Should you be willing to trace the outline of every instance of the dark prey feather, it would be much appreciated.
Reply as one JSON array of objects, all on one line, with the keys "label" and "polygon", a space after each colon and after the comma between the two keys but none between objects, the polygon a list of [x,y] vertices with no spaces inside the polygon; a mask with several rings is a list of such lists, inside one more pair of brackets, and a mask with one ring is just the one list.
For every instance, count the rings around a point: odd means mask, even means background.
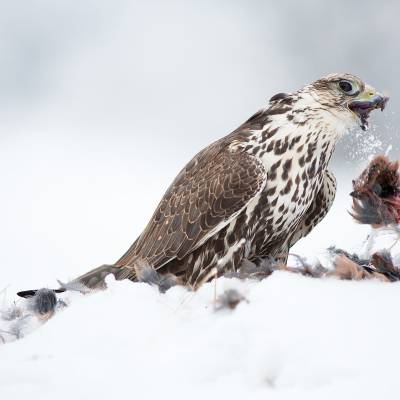
[{"label": "dark prey feather", "polygon": [[376,156],[369,164],[357,180],[353,181],[353,192],[350,194],[353,198],[353,205],[351,214],[356,221],[363,224],[369,224],[375,226],[385,226],[393,224],[398,224],[400,221],[400,178],[398,168],[400,167],[398,162],[390,162],[388,158],[384,156]]}]

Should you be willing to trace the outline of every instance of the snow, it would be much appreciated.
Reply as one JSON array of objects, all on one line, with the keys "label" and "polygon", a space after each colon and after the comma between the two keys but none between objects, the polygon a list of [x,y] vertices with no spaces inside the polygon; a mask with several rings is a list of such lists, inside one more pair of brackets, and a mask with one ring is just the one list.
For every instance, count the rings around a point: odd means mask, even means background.
[{"label": "snow", "polygon": [[[400,301],[399,283],[388,284],[377,281],[342,281],[332,278],[314,279],[287,272],[278,271],[262,281],[221,278],[204,285],[196,292],[191,292],[182,287],[174,287],[162,295],[156,288],[144,283],[118,282],[108,277],[108,290],[87,295],[70,292],[60,296],[68,305],[45,323],[32,316],[24,328],[25,338],[0,346],[0,398],[19,399],[28,396],[35,399],[108,398],[129,395],[144,398],[202,399],[206,397],[291,399],[295,397],[308,399],[397,398],[397,364],[400,357],[400,350],[396,343],[400,333],[397,308]],[[234,309],[219,309],[217,300],[229,289],[236,289],[244,298]],[[394,239],[379,231],[374,246],[385,247]],[[9,290],[4,290],[4,308],[13,297]],[[19,300],[18,307],[27,308],[27,300]],[[350,227],[353,234],[360,228],[354,224]]]},{"label": "snow", "polygon": [[102,398],[131,395],[144,398],[203,398],[207,396],[230,398],[242,397],[283,399],[300,398],[316,399],[359,398],[393,398],[397,390],[397,364],[400,357],[400,349],[396,344],[400,331],[397,308],[400,300],[399,285],[370,281],[357,282],[307,278],[284,272],[277,272],[261,282],[221,278],[217,282],[217,296],[227,289],[235,288],[247,298],[234,309],[214,310],[214,282],[204,285],[196,294],[176,286],[162,295],[156,289],[144,283],[111,282],[107,291],[75,299],[74,304],[23,339],[1,347],[0,384],[2,398],[17,399],[28,396],[39,399]]}]

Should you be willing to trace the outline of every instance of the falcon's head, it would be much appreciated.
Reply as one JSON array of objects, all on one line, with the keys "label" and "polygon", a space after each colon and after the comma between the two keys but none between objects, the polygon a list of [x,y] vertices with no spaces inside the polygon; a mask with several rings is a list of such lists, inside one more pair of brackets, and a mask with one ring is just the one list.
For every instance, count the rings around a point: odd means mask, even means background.
[{"label": "falcon's head", "polygon": [[359,77],[346,73],[341,74],[331,74],[324,77],[303,88],[300,93],[309,95],[325,109],[332,114],[342,120],[348,129],[359,125],[363,130],[367,130],[369,113],[375,109],[379,109],[383,110],[389,98],[379,93],[371,86],[365,83]]}]

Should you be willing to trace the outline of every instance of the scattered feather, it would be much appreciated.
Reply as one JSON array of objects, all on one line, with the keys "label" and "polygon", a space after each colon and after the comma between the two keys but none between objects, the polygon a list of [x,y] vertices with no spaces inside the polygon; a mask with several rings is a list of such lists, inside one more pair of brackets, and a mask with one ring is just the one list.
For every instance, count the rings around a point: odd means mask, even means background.
[{"label": "scattered feather", "polygon": [[216,310],[229,309],[233,310],[234,309],[235,309],[240,302],[244,301],[248,302],[247,300],[238,290],[234,289],[228,289],[221,295],[217,298],[216,305]]},{"label": "scattered feather", "polygon": [[21,307],[17,306],[15,302],[13,302],[11,306],[4,308],[6,309],[1,310],[0,315],[3,320],[7,321],[11,321],[20,318],[23,314],[23,310]]},{"label": "scattered feather", "polygon": [[161,293],[165,293],[169,289],[174,286],[181,284],[179,278],[174,275],[169,273],[165,274],[160,274],[153,268],[147,265],[141,265],[135,268],[136,272],[136,276],[139,282],[144,282],[153,286],[157,286]]},{"label": "scattered feather", "polygon": [[375,268],[376,272],[381,274],[385,276],[389,281],[394,282],[400,280],[400,268],[394,265],[392,256],[388,250],[382,250],[382,251],[374,253],[371,258],[371,265]]},{"label": "scattered feather", "polygon": [[246,259],[243,260],[239,267],[237,271],[231,271],[224,274],[225,277],[229,278],[250,279],[254,279],[261,280],[269,276],[275,269],[275,265],[277,261],[271,257],[266,258],[261,260],[257,260],[257,263]]},{"label": "scattered feather", "polygon": [[93,290],[88,287],[81,282],[75,280],[65,283],[59,280],[57,280],[62,290],[63,288],[65,292],[66,291],[74,291],[78,292],[82,294],[88,294],[92,292]]},{"label": "scattered feather", "polygon": [[30,310],[40,318],[45,320],[50,318],[54,314],[57,303],[57,299],[56,295],[53,290],[44,288],[38,290],[32,298],[28,300]]}]

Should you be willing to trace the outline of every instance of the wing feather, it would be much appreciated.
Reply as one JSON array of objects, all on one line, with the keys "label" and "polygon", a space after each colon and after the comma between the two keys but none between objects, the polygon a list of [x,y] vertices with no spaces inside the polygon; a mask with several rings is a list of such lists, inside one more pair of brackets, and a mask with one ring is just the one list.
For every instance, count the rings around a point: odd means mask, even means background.
[{"label": "wing feather", "polygon": [[180,173],[169,188],[158,206],[151,220],[141,235],[121,259],[117,261],[116,266],[134,265],[135,260],[140,259],[157,269],[174,258],[182,259],[193,251],[230,222],[265,186],[267,175],[261,162],[253,156],[241,151],[232,152],[227,146],[221,146],[221,141],[216,143],[198,154]]}]

